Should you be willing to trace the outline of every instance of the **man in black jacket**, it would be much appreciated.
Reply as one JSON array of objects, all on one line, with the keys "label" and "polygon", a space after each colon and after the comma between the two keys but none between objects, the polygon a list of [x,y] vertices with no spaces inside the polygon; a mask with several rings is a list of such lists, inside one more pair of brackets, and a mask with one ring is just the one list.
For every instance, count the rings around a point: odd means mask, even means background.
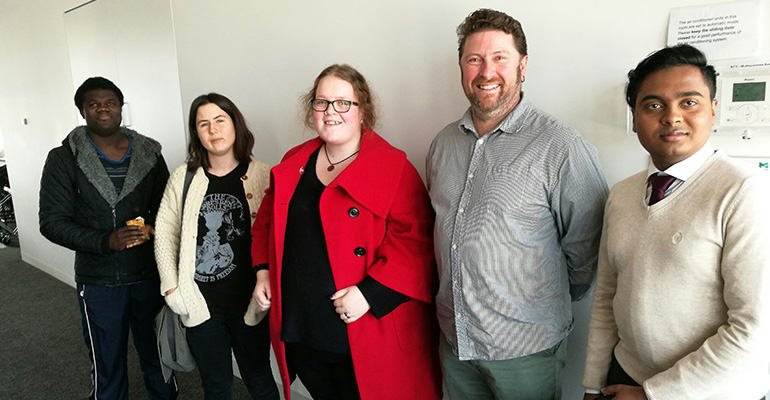
[{"label": "man in black jacket", "polygon": [[[75,102],[87,125],[77,127],[63,140],[62,145],[50,151],[44,167],[41,182],[39,219],[41,233],[50,241],[76,251],[75,276],[82,319],[83,333],[92,364],[92,399],[128,399],[126,355],[129,328],[139,357],[149,399],[173,399],[177,397],[176,384],[173,378],[167,383],[163,379],[154,331],[154,317],[163,305],[150,234],[169,173],[159,143],[121,125],[123,94],[115,84],[101,76],[86,80],[76,91]],[[144,219],[144,227],[127,225],[126,222],[139,217]]]}]

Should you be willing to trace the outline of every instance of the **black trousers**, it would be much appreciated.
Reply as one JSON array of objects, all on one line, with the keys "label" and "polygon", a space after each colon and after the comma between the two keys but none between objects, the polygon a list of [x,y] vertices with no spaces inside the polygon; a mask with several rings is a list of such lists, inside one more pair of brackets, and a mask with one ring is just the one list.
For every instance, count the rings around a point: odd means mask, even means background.
[{"label": "black trousers", "polygon": [[253,400],[279,400],[279,393],[271,371],[270,360],[269,318],[265,318],[256,326],[246,325],[241,314],[228,315],[212,312],[210,319],[199,325],[187,329],[188,341],[199,370],[206,400],[232,400],[233,375],[231,350],[235,356],[241,377]]},{"label": "black trousers", "polygon": [[620,384],[624,385],[633,386],[641,386],[628,375],[619,364],[613,353],[612,360],[608,374],[607,379],[607,386]]},{"label": "black trousers", "polygon": [[290,369],[294,371],[308,390],[314,400],[360,400],[360,396],[350,353],[342,354],[328,352],[315,349],[301,343],[291,343],[285,343],[287,362]]},{"label": "black trousers", "polygon": [[[608,374],[607,381],[607,386],[619,384],[633,386],[641,386],[630,377],[623,369],[618,362],[613,354],[612,360]],[[763,397],[759,400],[765,400],[765,397]]]}]

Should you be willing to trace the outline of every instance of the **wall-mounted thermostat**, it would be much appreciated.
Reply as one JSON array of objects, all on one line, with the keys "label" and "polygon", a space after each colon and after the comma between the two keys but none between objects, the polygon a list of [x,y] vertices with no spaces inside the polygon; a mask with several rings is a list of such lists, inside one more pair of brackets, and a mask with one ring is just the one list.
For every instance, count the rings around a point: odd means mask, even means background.
[{"label": "wall-mounted thermostat", "polygon": [[766,128],[770,127],[770,73],[764,74],[751,74],[729,75],[721,77],[719,82],[718,103],[719,112],[718,121],[719,128]]}]

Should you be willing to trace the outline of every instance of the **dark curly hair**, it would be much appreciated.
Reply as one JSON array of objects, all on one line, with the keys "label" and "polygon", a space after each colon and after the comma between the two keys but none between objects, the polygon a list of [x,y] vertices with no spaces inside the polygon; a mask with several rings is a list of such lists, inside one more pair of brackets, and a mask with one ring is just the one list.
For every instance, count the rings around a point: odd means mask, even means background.
[{"label": "dark curly hair", "polygon": [[118,99],[121,106],[124,104],[124,96],[120,89],[111,81],[102,77],[91,77],[86,79],[76,91],[74,98],[74,102],[81,116],[85,117],[83,114],[84,99],[87,92],[103,89],[112,91]]}]

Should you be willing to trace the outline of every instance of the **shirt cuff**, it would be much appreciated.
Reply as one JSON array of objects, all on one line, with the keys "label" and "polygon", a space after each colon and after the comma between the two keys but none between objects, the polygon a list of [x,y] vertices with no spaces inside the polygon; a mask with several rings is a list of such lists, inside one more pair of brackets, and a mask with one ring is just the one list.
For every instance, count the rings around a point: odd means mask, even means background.
[{"label": "shirt cuff", "polygon": [[253,271],[256,276],[256,273],[262,270],[269,270],[269,264],[267,263],[263,263],[265,264],[260,264],[253,266]]}]

